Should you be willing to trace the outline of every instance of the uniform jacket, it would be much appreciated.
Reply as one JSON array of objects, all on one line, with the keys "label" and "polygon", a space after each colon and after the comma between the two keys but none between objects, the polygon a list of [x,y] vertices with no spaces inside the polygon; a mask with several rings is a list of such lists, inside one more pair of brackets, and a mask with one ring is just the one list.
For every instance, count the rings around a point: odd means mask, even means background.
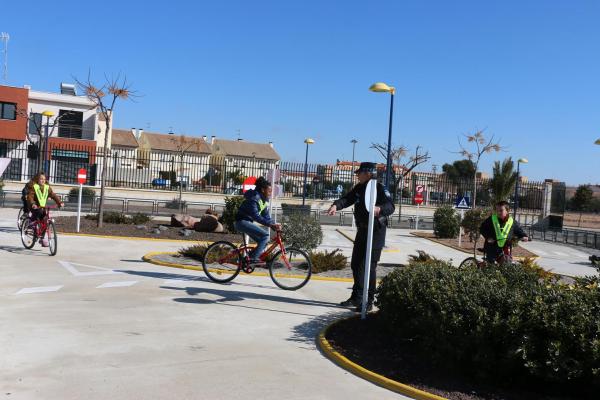
[{"label": "uniform jacket", "polygon": [[244,200],[240,206],[237,213],[236,218],[237,221],[241,220],[245,220],[253,222],[257,222],[262,225],[267,226],[274,224],[274,223],[269,214],[268,208],[266,208],[260,213],[260,201],[265,202],[269,201],[257,190],[248,190],[244,195]]},{"label": "uniform jacket", "polygon": [[[340,210],[354,205],[354,214],[358,229],[355,244],[366,243],[369,219],[369,215],[365,201],[365,193],[367,185],[359,183],[352,188],[346,195],[334,202],[337,209]],[[393,213],[395,208],[390,195],[381,184],[377,183],[377,195],[376,206],[380,207],[380,213],[376,220],[374,225],[373,246],[374,250],[384,248],[387,223],[387,217]]]},{"label": "uniform jacket", "polygon": [[[36,193],[35,194],[34,184],[32,184],[28,187],[27,202],[30,208],[33,204],[34,204],[38,206],[40,205]],[[55,204],[60,204],[61,202],[59,197],[53,192],[52,188],[48,185],[48,198],[54,200]],[[39,189],[43,191],[43,187],[39,187],[41,188]]]},{"label": "uniform jacket", "polygon": [[[489,238],[496,239],[496,235],[491,216],[490,216],[481,224],[480,228],[480,232],[482,236],[486,239],[484,246],[484,251],[486,254],[492,252],[499,252],[500,247],[498,246],[496,242],[492,243],[488,243],[487,240]],[[520,238],[526,237],[527,235],[520,226],[518,222],[515,220],[508,234],[506,244],[510,246],[513,238],[515,237]],[[505,224],[505,222],[499,219],[501,229]]]}]

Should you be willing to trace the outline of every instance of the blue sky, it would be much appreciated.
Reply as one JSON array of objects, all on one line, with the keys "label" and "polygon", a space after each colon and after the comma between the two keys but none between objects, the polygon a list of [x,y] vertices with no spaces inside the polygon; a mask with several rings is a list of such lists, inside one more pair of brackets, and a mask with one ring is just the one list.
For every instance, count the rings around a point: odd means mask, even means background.
[{"label": "blue sky", "polygon": [[369,148],[371,142],[387,142],[389,96],[367,91],[372,82],[383,81],[397,87],[393,128],[395,144],[427,148],[433,160],[420,169],[427,170],[458,158],[457,136],[484,128],[508,147],[507,152],[485,156],[480,169],[490,172],[492,161],[506,157],[527,157],[530,162],[522,171],[531,179],[556,178],[570,183],[600,183],[600,147],[592,144],[600,135],[600,3],[596,1],[366,1],[228,1],[197,2],[174,0],[157,4],[108,0],[99,2],[54,1],[52,8],[40,1],[3,3],[0,16],[0,31],[9,32],[9,85],[29,84],[37,90],[57,91],[60,83],[72,81],[72,76],[85,77],[89,69],[98,80],[106,74],[125,73],[142,96],[136,102],[118,104],[115,126],[123,128],[135,127],[167,132],[171,126],[176,133],[236,138],[238,129],[245,140],[272,141],[285,160],[304,161],[303,138],[312,137],[317,143],[310,148],[309,161],[327,162],[352,158],[351,138],[357,138],[357,160],[379,160],[377,152]]}]

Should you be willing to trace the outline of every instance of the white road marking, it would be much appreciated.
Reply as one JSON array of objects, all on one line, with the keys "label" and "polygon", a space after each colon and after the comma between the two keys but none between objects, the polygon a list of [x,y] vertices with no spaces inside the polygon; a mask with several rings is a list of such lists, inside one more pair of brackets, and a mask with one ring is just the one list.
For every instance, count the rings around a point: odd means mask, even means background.
[{"label": "white road marking", "polygon": [[548,255],[548,253],[544,251],[537,249],[532,249],[533,252],[540,256],[544,256]]},{"label": "white road marking", "polygon": [[[102,267],[92,266],[84,264],[74,263],[63,261],[59,261],[59,264],[65,268],[68,271],[75,276],[92,276],[105,275],[116,274],[120,273],[111,269]],[[83,272],[78,270],[75,266],[79,266],[85,268],[94,269],[98,271],[93,271]]]},{"label": "white road marking", "polygon": [[60,285],[58,286],[40,287],[24,288],[15,293],[16,295],[25,294],[41,293],[50,292],[54,292],[59,290],[64,286]]},{"label": "white road marking", "polygon": [[565,253],[557,251],[552,252],[557,255],[562,256],[568,257],[569,255]]},{"label": "white road marking", "polygon": [[135,285],[138,281],[120,281],[118,282],[108,282],[98,286],[95,288],[102,288],[121,287],[127,287]]}]

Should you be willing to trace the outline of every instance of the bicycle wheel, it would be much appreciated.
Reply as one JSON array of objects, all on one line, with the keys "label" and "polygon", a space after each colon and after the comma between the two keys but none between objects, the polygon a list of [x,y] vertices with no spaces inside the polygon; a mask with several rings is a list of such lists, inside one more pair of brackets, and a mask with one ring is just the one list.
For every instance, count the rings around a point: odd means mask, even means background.
[{"label": "bicycle wheel", "polygon": [[17,221],[17,227],[20,231],[24,220],[26,217],[25,211],[23,207],[21,207],[18,214]]},{"label": "bicycle wheel", "polygon": [[26,249],[30,249],[34,247],[37,237],[35,231],[35,223],[22,222],[20,230],[22,243]]},{"label": "bicycle wheel", "polygon": [[57,254],[57,236],[54,223],[55,222],[49,221],[45,236],[46,236],[49,243],[49,251],[51,256],[53,256]]},{"label": "bicycle wheel", "polygon": [[464,260],[463,260],[459,266],[459,269],[478,268],[478,260],[474,257],[469,257]]},{"label": "bicycle wheel", "polygon": [[306,252],[296,248],[289,247],[282,251],[277,252],[269,263],[269,270],[271,278],[278,287],[285,290],[296,290],[302,288],[310,279],[312,271],[312,264],[309,257]]},{"label": "bicycle wheel", "polygon": [[219,241],[210,245],[205,252],[202,264],[205,274],[213,281],[219,283],[225,283],[231,281],[239,274],[241,265],[240,256],[235,245],[229,242],[223,241]]}]

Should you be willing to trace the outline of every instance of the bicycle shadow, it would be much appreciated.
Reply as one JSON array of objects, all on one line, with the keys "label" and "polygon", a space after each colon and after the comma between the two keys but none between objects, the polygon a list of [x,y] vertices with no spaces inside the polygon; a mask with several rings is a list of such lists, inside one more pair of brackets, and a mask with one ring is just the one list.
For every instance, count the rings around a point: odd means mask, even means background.
[{"label": "bicycle shadow", "polygon": [[0,227],[0,233],[19,233],[20,231],[19,229],[10,227]]},{"label": "bicycle shadow", "polygon": [[[172,300],[179,303],[209,305],[220,305],[267,311],[287,314],[317,317],[322,314],[312,314],[294,311],[285,310],[240,303],[247,301],[257,300],[270,302],[275,305],[280,304],[286,304],[316,307],[323,307],[341,309],[343,308],[336,303],[328,302],[316,300],[300,299],[268,294],[260,294],[252,292],[246,292],[235,290],[227,290],[210,288],[192,287],[181,287],[161,286],[160,289],[165,289],[179,291],[183,291],[189,296],[195,297],[183,297],[175,298]],[[216,299],[197,297],[201,295],[216,296]]]},{"label": "bicycle shadow", "polygon": [[11,246],[5,245],[0,245],[0,251],[4,251],[15,254],[26,255],[42,256],[43,255],[45,256],[46,254],[40,250],[26,249],[22,247]]}]

